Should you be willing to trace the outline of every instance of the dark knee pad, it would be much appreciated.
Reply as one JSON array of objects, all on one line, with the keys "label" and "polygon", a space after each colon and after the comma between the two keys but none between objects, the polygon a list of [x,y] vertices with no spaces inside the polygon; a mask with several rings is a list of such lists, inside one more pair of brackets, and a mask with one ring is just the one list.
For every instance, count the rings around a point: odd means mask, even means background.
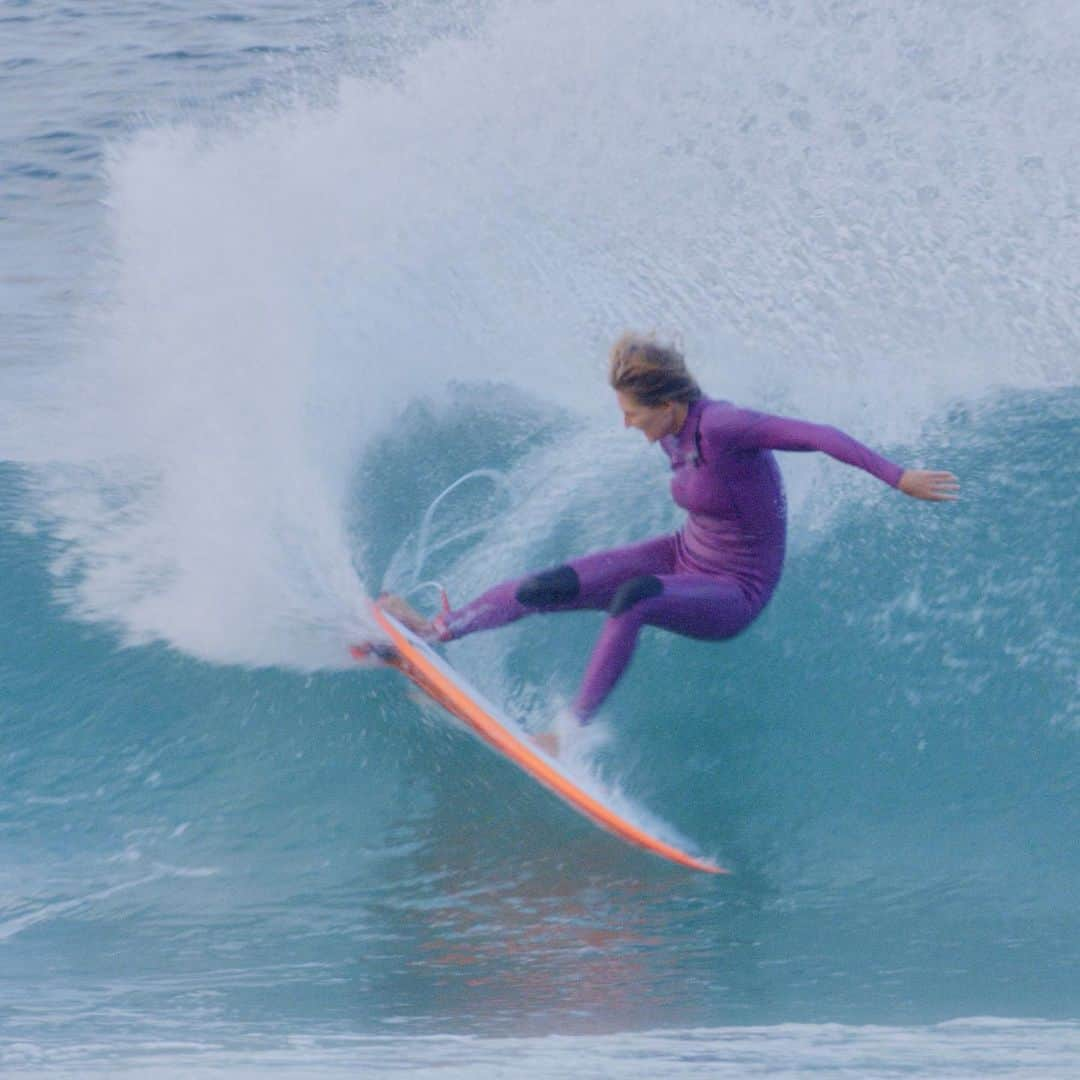
[{"label": "dark knee pad", "polygon": [[573,601],[580,593],[580,580],[576,571],[567,564],[528,578],[520,584],[515,594],[516,599],[525,606],[538,607]]},{"label": "dark knee pad", "polygon": [[609,614],[616,616],[625,612],[640,601],[661,594],[664,586],[658,577],[651,575],[645,575],[630,579],[619,586],[613,596],[608,609]]}]

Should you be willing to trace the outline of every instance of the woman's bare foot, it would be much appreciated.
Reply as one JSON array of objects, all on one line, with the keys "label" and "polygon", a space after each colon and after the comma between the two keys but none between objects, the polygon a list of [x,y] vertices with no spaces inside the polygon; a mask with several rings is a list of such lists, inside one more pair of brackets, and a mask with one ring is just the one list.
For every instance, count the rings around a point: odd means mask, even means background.
[{"label": "woman's bare foot", "polygon": [[416,635],[426,640],[431,640],[437,636],[435,628],[430,620],[414,610],[403,598],[393,594],[383,594],[378,599],[378,605]]},{"label": "woman's bare foot", "polygon": [[558,738],[557,734],[551,731],[537,733],[532,735],[533,740],[544,752],[553,757],[557,757],[559,749]]}]

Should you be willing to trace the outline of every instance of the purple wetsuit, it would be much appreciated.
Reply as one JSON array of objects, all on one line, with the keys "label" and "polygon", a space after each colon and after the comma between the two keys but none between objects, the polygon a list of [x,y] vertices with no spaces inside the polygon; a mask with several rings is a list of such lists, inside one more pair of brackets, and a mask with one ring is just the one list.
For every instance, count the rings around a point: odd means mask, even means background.
[{"label": "purple wetsuit", "polygon": [[[529,613],[594,609],[609,611],[572,708],[583,722],[592,716],[614,686],[630,660],[641,626],[651,625],[694,638],[716,640],[732,637],[747,627],[763,610],[780,579],[785,551],[786,511],[782,480],[772,450],[819,451],[864,470],[895,487],[904,470],[835,428],[756,412],[703,397],[692,403],[680,433],[659,440],[673,470],[671,489],[675,502],[689,512],[684,526],[676,533],[583,556],[548,574],[500,583],[460,609],[449,611],[437,621],[443,641],[509,623]],[[557,583],[553,594],[537,599],[529,585],[547,578]]]}]

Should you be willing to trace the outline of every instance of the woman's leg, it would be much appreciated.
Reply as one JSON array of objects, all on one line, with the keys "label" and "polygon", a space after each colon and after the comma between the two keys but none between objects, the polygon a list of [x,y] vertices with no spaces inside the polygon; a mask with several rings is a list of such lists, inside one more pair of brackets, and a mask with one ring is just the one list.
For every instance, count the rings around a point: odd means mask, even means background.
[{"label": "woman's leg", "polygon": [[454,640],[474,632],[504,625],[534,612],[556,612],[608,608],[619,587],[628,580],[643,575],[670,574],[675,565],[675,537],[667,535],[635,544],[593,553],[541,573],[501,583],[462,607],[441,615],[440,637],[444,640]]},{"label": "woman's leg", "polygon": [[686,636],[709,640],[718,640],[734,636],[751,623],[757,613],[735,582],[715,576],[679,574],[640,576],[628,581],[616,591],[608,608],[609,614],[593,651],[572,709],[582,722],[587,722],[610,693],[630,661],[641,626],[652,625]]}]

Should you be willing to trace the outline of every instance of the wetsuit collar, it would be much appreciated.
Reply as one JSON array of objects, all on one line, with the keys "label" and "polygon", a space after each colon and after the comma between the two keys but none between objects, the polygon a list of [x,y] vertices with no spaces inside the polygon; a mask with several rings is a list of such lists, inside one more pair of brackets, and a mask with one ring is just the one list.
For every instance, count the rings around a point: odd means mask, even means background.
[{"label": "wetsuit collar", "polygon": [[680,443],[688,433],[696,431],[700,416],[702,410],[709,399],[702,395],[690,404],[684,421],[678,432],[674,436]]},{"label": "wetsuit collar", "polygon": [[701,460],[700,433],[699,434],[701,413],[710,400],[703,395],[691,404],[679,432],[665,437],[659,442],[673,461],[698,465]]}]

